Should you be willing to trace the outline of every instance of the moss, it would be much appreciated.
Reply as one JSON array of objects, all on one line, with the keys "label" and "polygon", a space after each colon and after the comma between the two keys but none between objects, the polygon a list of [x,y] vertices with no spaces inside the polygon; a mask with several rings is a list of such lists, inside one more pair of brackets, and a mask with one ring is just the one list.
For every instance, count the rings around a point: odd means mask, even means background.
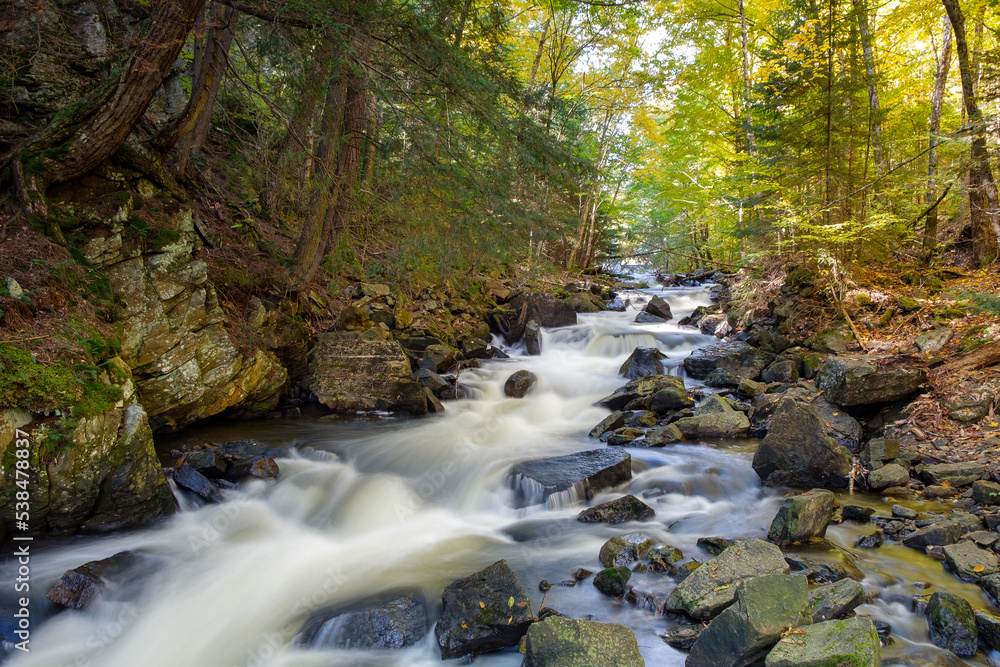
[{"label": "moss", "polygon": [[69,364],[64,362],[48,366],[39,363],[27,351],[0,344],[0,406],[22,408],[38,413],[50,413],[64,410],[76,418],[88,418],[107,411],[123,398],[122,388],[113,383],[121,380],[120,373],[116,371],[110,373],[97,366],[84,363]]}]

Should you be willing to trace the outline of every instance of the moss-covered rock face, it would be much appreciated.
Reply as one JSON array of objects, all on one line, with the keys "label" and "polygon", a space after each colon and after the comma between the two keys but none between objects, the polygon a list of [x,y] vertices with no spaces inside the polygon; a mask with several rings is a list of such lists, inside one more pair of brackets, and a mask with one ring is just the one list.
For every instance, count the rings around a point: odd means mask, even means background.
[{"label": "moss-covered rock face", "polygon": [[[111,365],[126,378],[117,388],[120,399],[98,414],[78,419],[47,420],[26,410],[8,409],[0,417],[0,446],[2,469],[0,485],[0,518],[12,527],[15,517],[17,493],[22,490],[17,485],[17,460],[28,460],[31,513],[31,531],[36,532],[73,532],[80,529],[108,530],[139,525],[152,518],[174,512],[173,500],[154,451],[151,431],[146,413],[138,403],[135,388],[121,359],[113,359]],[[27,459],[19,458],[13,428],[20,428],[30,434]]]},{"label": "moss-covered rock face", "polygon": [[977,626],[971,605],[964,599],[954,594],[943,592],[936,592],[931,597],[926,610],[931,641],[938,647],[947,649],[960,656],[972,656],[977,652]]},{"label": "moss-covered rock face", "polygon": [[879,638],[875,626],[870,620],[862,618],[852,618],[840,621],[827,621],[804,628],[802,634],[794,634],[780,641],[768,655],[764,663],[766,667],[877,667],[881,666]]},{"label": "moss-covered rock face", "polygon": [[575,667],[579,665],[597,665],[619,667],[644,667],[645,663],[639,652],[634,632],[621,624],[596,622],[580,619],[552,617],[533,625],[528,629],[526,644],[526,667]]},{"label": "moss-covered rock face", "polygon": [[767,539],[781,546],[813,537],[821,537],[825,536],[827,526],[832,518],[834,510],[834,495],[826,490],[815,489],[808,493],[788,498],[783,503],[771,524]]}]

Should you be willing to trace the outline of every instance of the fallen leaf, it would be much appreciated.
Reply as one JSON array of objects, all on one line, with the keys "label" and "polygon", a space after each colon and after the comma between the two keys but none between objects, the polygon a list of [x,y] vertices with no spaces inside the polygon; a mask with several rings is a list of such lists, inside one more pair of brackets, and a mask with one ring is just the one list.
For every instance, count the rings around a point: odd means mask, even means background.
[{"label": "fallen leaf", "polygon": [[486,607],[486,605],[481,601],[480,600],[479,604],[481,608],[485,609]]},{"label": "fallen leaf", "polygon": [[986,567],[982,565],[978,565],[973,568],[974,573],[975,572],[982,572],[985,568]]},{"label": "fallen leaf", "polygon": [[515,600],[513,596],[510,596],[509,600],[508,601],[508,607],[510,608],[514,606]]}]

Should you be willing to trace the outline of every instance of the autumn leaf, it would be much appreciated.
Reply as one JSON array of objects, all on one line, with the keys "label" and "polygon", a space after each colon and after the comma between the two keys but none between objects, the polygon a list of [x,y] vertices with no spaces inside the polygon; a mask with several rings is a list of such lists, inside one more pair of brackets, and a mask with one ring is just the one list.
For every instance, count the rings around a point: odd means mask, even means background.
[{"label": "autumn leaf", "polygon": [[462,622],[461,625],[461,627],[467,629],[468,626],[467,625],[465,622]]},{"label": "autumn leaf", "polygon": [[486,607],[486,605],[481,601],[480,600],[479,604],[482,609],[485,609]]},{"label": "autumn leaf", "polygon": [[982,572],[985,568],[985,566],[981,565],[976,565],[973,569],[974,572],[979,573],[977,572]]}]

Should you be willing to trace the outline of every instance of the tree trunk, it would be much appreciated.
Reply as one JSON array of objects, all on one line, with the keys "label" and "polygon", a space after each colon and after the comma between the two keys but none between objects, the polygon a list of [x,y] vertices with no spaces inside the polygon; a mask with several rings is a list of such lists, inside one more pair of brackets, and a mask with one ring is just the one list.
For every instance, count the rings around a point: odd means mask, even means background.
[{"label": "tree trunk", "polygon": [[974,84],[974,74],[970,60],[965,31],[965,19],[957,0],[942,0],[952,25],[962,84],[964,105],[972,133],[969,198],[974,259],[979,267],[987,265],[997,257],[1000,246],[1000,224],[996,186],[989,163],[989,157],[986,141],[986,126],[976,99]]},{"label": "tree trunk", "polygon": [[828,0],[828,18],[827,77],[826,140],[826,148],[824,198],[826,225],[832,225],[831,203],[832,197],[832,156],[833,136],[832,129],[833,107],[834,102],[833,95],[834,32],[835,23],[834,0]]},{"label": "tree trunk", "polygon": [[926,199],[931,208],[927,211],[921,254],[921,263],[925,266],[929,264],[937,244],[938,214],[936,205],[931,205],[937,198],[936,190],[937,164],[937,146],[943,102],[951,60],[952,32],[947,18],[942,21],[942,44],[941,55],[937,62],[934,92],[932,96],[932,110],[929,124],[928,187]]},{"label": "tree trunk", "polygon": [[454,39],[454,45],[457,49],[461,47],[466,22],[471,9],[472,0],[465,0],[462,11],[460,15],[458,23],[456,27]]},{"label": "tree trunk", "polygon": [[31,153],[48,150],[41,173],[46,184],[70,180],[85,174],[102,164],[118,151],[146,110],[179,54],[196,19],[204,10],[205,0],[163,0],[158,5],[151,29],[139,43],[136,53],[123,67],[109,77],[108,85],[78,113],[65,121],[52,124],[16,152],[20,156],[30,157]]},{"label": "tree trunk", "polygon": [[[869,23],[867,4],[864,0],[852,0],[860,34],[869,95],[869,143],[873,146],[877,171],[879,175],[887,171],[886,158],[882,137],[882,130],[881,117],[874,52]],[[867,151],[863,180],[867,182]]]},{"label": "tree trunk", "polygon": [[539,67],[541,58],[543,54],[545,41],[548,35],[548,30],[551,22],[551,18],[546,20],[546,21],[542,29],[542,33],[538,40],[538,47],[533,62],[528,85],[529,90],[533,88]]}]

